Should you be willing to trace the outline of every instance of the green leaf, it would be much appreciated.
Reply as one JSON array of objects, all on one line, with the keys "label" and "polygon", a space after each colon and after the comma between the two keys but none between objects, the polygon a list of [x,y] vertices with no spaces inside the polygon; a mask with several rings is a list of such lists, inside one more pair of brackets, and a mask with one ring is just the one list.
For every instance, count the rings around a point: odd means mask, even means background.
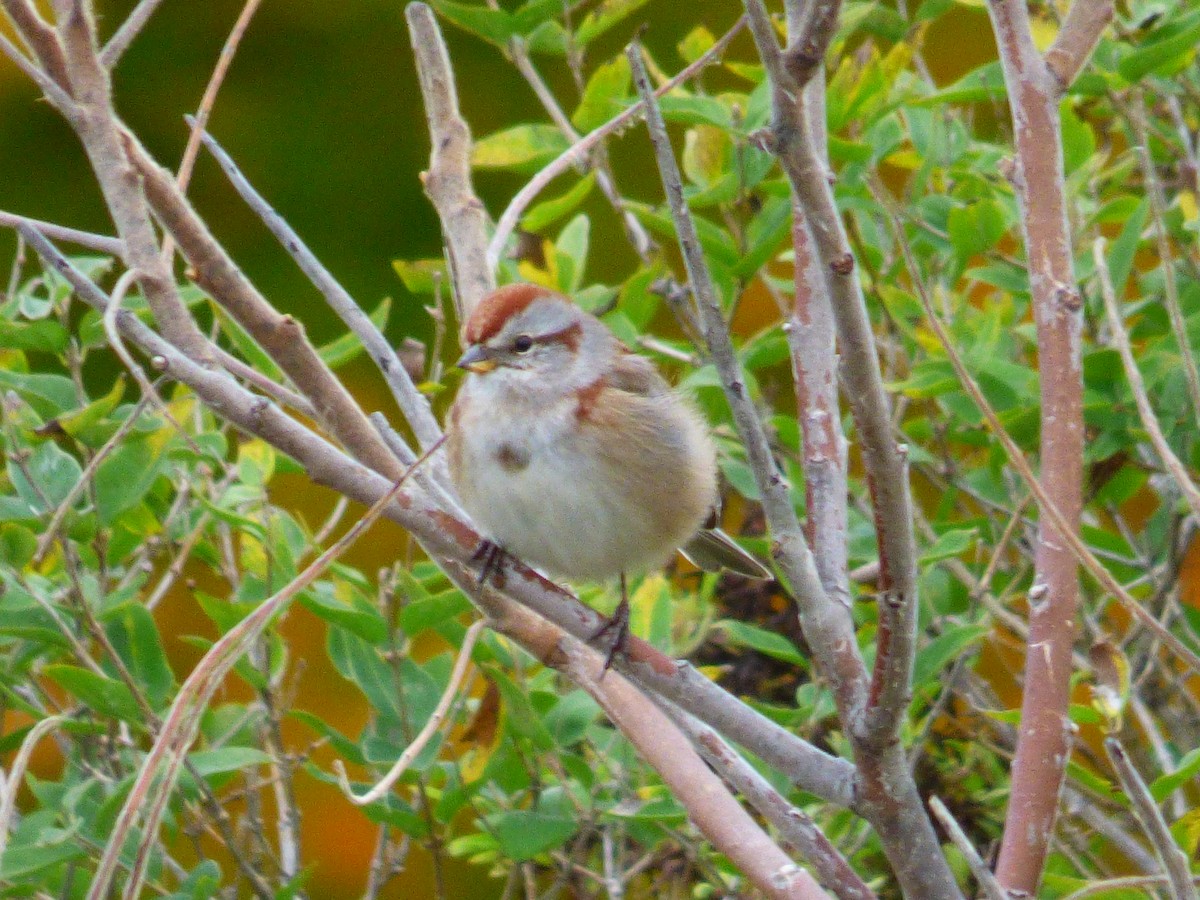
[{"label": "green leaf", "polygon": [[174,678],[155,622],[149,611],[138,602],[127,602],[104,614],[103,621],[108,638],[152,706],[156,709],[164,706],[174,685]]},{"label": "green leaf", "polygon": [[671,93],[663,97],[659,101],[663,116],[666,121],[694,125],[706,124],[727,131],[733,127],[729,109],[718,100],[708,96]]},{"label": "green leaf", "polygon": [[123,398],[125,389],[125,375],[119,375],[112,388],[106,395],[89,403],[82,408],[58,417],[58,424],[65,432],[73,437],[78,437],[115,411]]},{"label": "green leaf", "polygon": [[76,840],[67,840],[57,844],[12,846],[6,848],[0,867],[0,882],[11,883],[37,874],[65,862],[78,860],[86,856],[86,849]]},{"label": "green leaf", "polygon": [[65,499],[82,475],[82,469],[78,461],[52,442],[46,441],[33,450],[21,467],[10,459],[8,466],[8,475],[17,493],[30,507],[43,513],[53,510]]},{"label": "green leaf", "polygon": [[1118,297],[1123,296],[1126,284],[1133,267],[1134,258],[1138,247],[1149,211],[1149,198],[1141,201],[1125,223],[1118,237],[1112,242],[1108,254],[1108,265],[1113,288]]},{"label": "green leaf", "polygon": [[316,583],[311,590],[301,595],[300,600],[301,604],[319,617],[337,626],[348,629],[361,638],[373,644],[384,643],[388,634],[387,624],[373,604],[367,603],[351,586],[324,581]]},{"label": "green leaf", "polygon": [[[971,646],[979,642],[990,632],[990,627],[983,625],[960,625],[949,627],[940,635],[931,641],[917,653],[913,671],[913,685],[921,685],[934,678],[940,670],[952,660],[963,654]],[[1002,713],[996,713],[995,716],[1000,717]]]},{"label": "green leaf", "polygon": [[521,227],[528,232],[538,233],[578,208],[591,192],[596,182],[595,172],[589,172],[566,192],[558,197],[546,200],[530,208],[521,220]]},{"label": "green leaf", "polygon": [[394,260],[392,265],[407,290],[412,294],[432,295],[438,279],[444,288],[448,285],[445,260],[441,258],[406,260]]},{"label": "green leaf", "polygon": [[624,53],[620,53],[611,60],[597,67],[588,80],[579,104],[570,120],[580,132],[586,133],[592,131],[623,111],[630,87],[631,77],[629,62]]},{"label": "green leaf", "polygon": [[68,337],[67,331],[58,321],[51,319],[27,323],[20,323],[0,318],[0,347],[26,351],[60,353],[65,349]]},{"label": "green leaf", "polygon": [[122,513],[139,503],[160,474],[162,457],[147,440],[137,440],[120,446],[102,462],[97,469],[94,477],[97,512],[100,522],[105,525],[112,525]]},{"label": "green leaf", "polygon": [[563,293],[572,294],[579,290],[582,283],[588,250],[590,231],[590,221],[587,216],[581,213],[571,220],[560,233],[555,245],[555,257],[558,284]]},{"label": "green leaf", "polygon": [[955,83],[924,98],[916,99],[909,102],[919,106],[933,106],[952,103],[989,102],[1005,99],[1006,95],[1003,73],[999,61],[993,61],[974,69]]},{"label": "green leaf", "polygon": [[736,620],[725,619],[716,623],[712,628],[722,631],[730,644],[747,648],[757,651],[773,658],[805,669],[809,669],[809,662],[794,644],[780,633],[764,629],[748,623]]},{"label": "green leaf", "polygon": [[552,815],[532,811],[514,810],[486,817],[487,826],[497,840],[504,855],[513,861],[524,861],[561,846],[577,832],[580,823],[573,817]]},{"label": "green leaf", "polygon": [[11,522],[0,523],[0,561],[15,571],[21,571],[32,560],[37,548],[37,538],[32,530],[21,525]]},{"label": "green leaf", "polygon": [[945,559],[956,557],[976,546],[979,541],[978,529],[973,527],[968,529],[952,529],[939,535],[933,545],[922,554],[920,561],[923,566]]},{"label": "green leaf", "polygon": [[188,754],[188,760],[199,775],[206,778],[213,775],[239,771],[253,766],[266,765],[272,763],[272,757],[260,749],[253,747],[228,746],[216,749],[196,751]]},{"label": "green leaf", "polygon": [[435,627],[446,621],[457,617],[471,608],[470,601],[457,589],[452,589],[436,595],[411,601],[406,604],[399,616],[399,625],[406,635],[414,636],[424,631]]},{"label": "green leaf", "polygon": [[677,51],[684,62],[689,64],[695,62],[715,45],[715,38],[711,31],[703,25],[698,25],[691,30],[676,46]]},{"label": "green leaf", "polygon": [[603,2],[588,14],[575,31],[574,40],[580,47],[584,47],[645,5],[649,0],[603,0]]},{"label": "green leaf", "polygon": [[[318,348],[318,353],[322,360],[333,369],[341,367],[359,356],[364,351],[361,341],[355,332],[349,331],[333,341]],[[391,306],[391,298],[385,297],[369,315],[370,320],[381,332],[386,328]]]},{"label": "green leaf", "polygon": [[993,247],[1008,229],[1003,205],[993,200],[981,200],[965,206],[955,207],[949,211],[948,231],[960,264],[964,264],[968,259]]},{"label": "green leaf", "polygon": [[1183,757],[1175,770],[1156,779],[1151,783],[1150,788],[1151,793],[1157,802],[1163,802],[1173,792],[1194,778],[1200,771],[1200,748],[1194,748]]},{"label": "green leaf", "polygon": [[507,674],[499,669],[488,667],[487,676],[496,686],[502,698],[506,715],[506,724],[517,734],[530,740],[538,750],[547,751],[554,747],[554,742],[541,718],[534,708],[526,691],[518,687]]},{"label": "green leaf", "polygon": [[101,715],[133,723],[142,722],[141,709],[125,684],[116,680],[79,667],[58,664],[45,667],[43,674]]},{"label": "green leaf", "polygon": [[14,372],[0,365],[0,389],[14,391],[32,407],[44,420],[48,420],[76,406],[77,398],[74,384],[71,379],[61,375],[53,374]]},{"label": "green leaf", "polygon": [[522,172],[535,172],[565,151],[568,145],[566,139],[555,126],[543,124],[525,124],[506,129],[483,138],[476,142],[472,150],[472,166],[479,169],[510,169]]},{"label": "green leaf", "polygon": [[213,302],[208,305],[221,330],[228,338],[237,354],[255,369],[274,381],[282,380],[282,372],[270,357],[238,322],[220,305]]},{"label": "green leaf", "polygon": [[518,32],[512,16],[506,11],[499,9],[492,9],[484,5],[453,2],[449,0],[431,0],[431,4],[438,13],[449,22],[493,44],[504,46]]},{"label": "green leaf", "polygon": [[1096,141],[1091,125],[1076,113],[1073,101],[1065,98],[1060,104],[1060,115],[1065,173],[1070,174],[1095,157]]},{"label": "green leaf", "polygon": [[1120,60],[1116,68],[1121,76],[1132,83],[1157,70],[1171,70],[1193,58],[1200,38],[1200,12],[1196,12],[1159,30],[1142,46]]}]

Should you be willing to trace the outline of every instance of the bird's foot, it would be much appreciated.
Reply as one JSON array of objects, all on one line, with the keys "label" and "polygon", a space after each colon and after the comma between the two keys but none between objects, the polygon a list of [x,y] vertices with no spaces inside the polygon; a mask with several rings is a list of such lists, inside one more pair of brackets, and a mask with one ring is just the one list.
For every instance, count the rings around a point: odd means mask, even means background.
[{"label": "bird's foot", "polygon": [[483,539],[469,561],[479,564],[478,580],[481,587],[486,585],[489,580],[493,580],[501,573],[508,554],[502,546],[488,539]]},{"label": "bird's foot", "polygon": [[629,641],[630,608],[627,598],[623,595],[611,618],[591,636],[589,643],[594,643],[606,637],[608,641],[608,647],[601,676],[609,670],[617,654],[627,652]]}]

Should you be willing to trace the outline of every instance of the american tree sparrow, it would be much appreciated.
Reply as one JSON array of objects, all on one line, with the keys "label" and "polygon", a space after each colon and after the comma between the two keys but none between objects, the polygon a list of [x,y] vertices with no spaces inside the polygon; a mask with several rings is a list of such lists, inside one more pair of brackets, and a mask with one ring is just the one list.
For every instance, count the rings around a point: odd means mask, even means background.
[{"label": "american tree sparrow", "polygon": [[465,351],[457,365],[469,372],[447,419],[449,472],[464,506],[488,538],[479,550],[485,580],[505,551],[560,577],[599,581],[620,577],[622,599],[611,621],[595,637],[614,630],[605,668],[627,639],[629,611],[624,575],[662,566],[677,548],[703,569],[723,567],[757,578],[771,577],[768,570],[719,530],[704,527],[718,503],[716,450],[701,416],[671,388],[650,362],[625,348],[602,322],[552,290],[529,284],[514,284],[494,290],[477,305],[463,327]]}]

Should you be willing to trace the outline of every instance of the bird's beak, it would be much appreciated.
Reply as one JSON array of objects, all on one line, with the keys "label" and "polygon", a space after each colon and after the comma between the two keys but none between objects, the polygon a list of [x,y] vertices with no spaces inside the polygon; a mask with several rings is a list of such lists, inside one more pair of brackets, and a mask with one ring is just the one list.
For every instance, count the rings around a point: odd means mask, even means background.
[{"label": "bird's beak", "polygon": [[457,367],[479,374],[486,374],[497,367],[497,362],[492,356],[492,350],[480,344],[474,344],[469,347],[456,363]]}]

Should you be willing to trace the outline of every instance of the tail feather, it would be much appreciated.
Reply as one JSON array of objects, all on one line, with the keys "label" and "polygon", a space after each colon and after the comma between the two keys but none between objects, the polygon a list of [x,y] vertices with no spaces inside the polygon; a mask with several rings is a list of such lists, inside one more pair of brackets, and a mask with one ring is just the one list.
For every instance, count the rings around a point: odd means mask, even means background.
[{"label": "tail feather", "polygon": [[772,572],[758,560],[739,545],[727,534],[719,529],[702,529],[680,551],[687,559],[697,566],[707,571],[716,571],[723,568],[744,576],[757,579],[769,579],[773,577]]}]

